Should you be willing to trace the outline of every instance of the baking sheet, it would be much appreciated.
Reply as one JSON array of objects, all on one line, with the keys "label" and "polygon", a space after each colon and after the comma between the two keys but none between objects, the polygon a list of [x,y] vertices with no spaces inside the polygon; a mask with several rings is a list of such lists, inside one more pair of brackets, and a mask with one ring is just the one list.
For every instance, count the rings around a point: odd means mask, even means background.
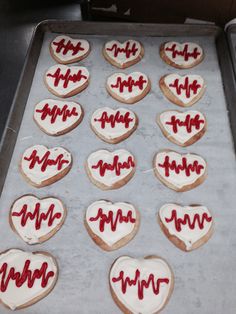
[{"label": "baking sheet", "polygon": [[[131,37],[117,36],[77,36],[89,40],[92,47],[90,55],[79,64],[87,67],[91,75],[90,86],[80,94],[70,98],[82,104],[85,114],[82,123],[73,131],[60,137],[50,137],[39,130],[32,118],[35,104],[45,98],[54,98],[44,85],[43,76],[46,70],[55,63],[48,52],[49,42],[58,34],[47,32],[45,36],[30,93],[3,191],[0,206],[0,233],[1,237],[0,250],[15,247],[31,251],[44,250],[51,252],[58,260],[60,271],[58,283],[52,292],[45,298],[33,306],[17,312],[36,314],[54,313],[81,314],[117,314],[121,312],[110,296],[108,277],[109,270],[114,259],[122,255],[137,257],[153,254],[159,255],[167,260],[173,268],[175,279],[175,288],[172,296],[163,313],[198,314],[221,313],[234,314],[236,307],[236,235],[234,222],[236,218],[236,164],[221,77],[214,40],[214,36],[198,37],[138,37],[144,45],[145,55],[140,62],[121,72],[141,71],[149,76],[152,84],[152,90],[144,99],[133,105],[123,105],[107,94],[105,87],[106,77],[119,70],[105,61],[101,53],[103,44],[112,39],[126,40]],[[184,74],[191,73],[202,75],[206,81],[207,89],[202,99],[191,108],[204,112],[208,121],[208,131],[200,141],[187,148],[180,148],[167,140],[162,134],[155,120],[158,113],[168,109],[181,109],[168,101],[159,89],[158,82],[161,76],[172,72]],[[12,231],[8,223],[8,215],[11,204],[16,198],[27,193],[32,193],[39,197],[52,196],[59,197],[68,207],[68,216],[61,230],[47,242],[40,245],[28,246]],[[106,252],[97,247],[87,233],[83,223],[85,210],[91,203],[100,199],[131,202],[141,212],[141,224],[139,232],[129,244],[115,252]],[[162,232],[155,218],[160,207],[166,202],[175,202],[183,204],[200,203],[207,206],[213,213],[215,221],[215,233],[206,245],[190,253],[182,252],[171,243]],[[193,152],[201,155],[208,161],[208,177],[204,183],[193,190],[178,194],[160,183],[152,171],[152,158],[157,151],[166,148],[184,152]],[[18,165],[21,155],[25,149],[36,144],[43,144],[49,147],[61,145],[70,151],[73,157],[73,166],[70,172],[61,180],[50,186],[39,189],[32,187],[25,182],[18,170]],[[124,148],[133,153],[137,161],[137,170],[132,180],[122,188],[112,191],[102,191],[90,182],[85,172],[84,165],[87,157],[91,152],[104,148],[109,150]],[[127,107],[134,111],[139,116],[139,126],[135,133],[123,142],[115,145],[103,143],[90,128],[89,122],[92,114],[96,109],[107,105],[112,108]],[[190,70],[177,70],[164,63],[159,56],[159,45],[167,40],[187,41],[192,40],[202,46],[205,52],[205,59],[201,64]],[[10,312],[1,306],[0,313]]]}]

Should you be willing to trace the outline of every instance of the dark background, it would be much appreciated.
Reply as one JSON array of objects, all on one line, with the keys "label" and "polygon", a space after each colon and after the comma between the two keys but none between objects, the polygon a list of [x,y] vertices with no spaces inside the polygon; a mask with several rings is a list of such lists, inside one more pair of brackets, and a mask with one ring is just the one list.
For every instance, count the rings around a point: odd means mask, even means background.
[{"label": "dark background", "polygon": [[91,20],[128,21],[135,22],[184,23],[186,17],[210,21],[222,26],[234,17],[236,17],[236,0],[199,0],[195,1],[183,0],[147,0],[143,1],[137,0],[91,0],[89,3],[85,0],[70,1],[68,0],[47,1],[43,0],[39,1],[33,0],[0,0],[0,87],[0,138],[1,136],[8,116],[27,50],[34,28],[41,21],[47,19],[68,19],[79,20],[84,19]]}]

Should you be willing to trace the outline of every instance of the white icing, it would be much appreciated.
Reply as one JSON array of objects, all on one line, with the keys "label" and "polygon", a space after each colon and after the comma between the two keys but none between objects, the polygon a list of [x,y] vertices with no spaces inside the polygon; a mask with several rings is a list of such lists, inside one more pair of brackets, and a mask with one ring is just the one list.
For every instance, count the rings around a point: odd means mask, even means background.
[{"label": "white icing", "polygon": [[[37,185],[39,185],[45,181],[57,175],[63,171],[68,167],[70,166],[72,162],[72,158],[70,153],[68,151],[61,147],[56,147],[49,149],[46,147],[42,145],[35,145],[25,150],[21,160],[21,168],[23,172],[30,180],[31,181]],[[57,170],[57,165],[48,165],[44,173],[41,169],[42,163],[41,164],[35,163],[34,167],[30,170],[29,167],[31,161],[25,160],[24,157],[25,157],[29,158],[34,150],[38,151],[37,152],[37,155],[41,161],[46,152],[50,151],[49,159],[57,160],[56,159],[61,153],[63,156],[62,160],[66,160],[70,162],[68,163],[63,163],[61,170]]]},{"label": "white icing", "polygon": [[[105,53],[109,58],[113,60],[121,66],[125,65],[128,62],[134,61],[135,60],[140,56],[141,52],[141,45],[138,41],[130,39],[122,43],[118,41],[114,40],[110,41],[105,44],[105,48],[104,51]],[[120,51],[116,57],[114,53],[115,50],[114,49],[111,51],[107,49],[113,47],[113,45],[117,45],[117,47],[121,49],[125,49],[128,42],[129,42],[129,51],[135,44],[135,48],[138,50],[133,54],[132,52],[128,58],[126,57],[126,53],[122,51],[121,53]]]},{"label": "white icing", "polygon": [[[117,108],[119,109],[114,110],[108,107],[104,107],[96,110],[93,114],[91,118],[91,122],[92,128],[96,130],[96,132],[102,136],[103,137],[109,140],[114,140],[125,135],[126,133],[131,131],[135,126],[136,121],[136,117],[134,113],[130,110],[122,108]],[[134,120],[129,123],[129,127],[125,129],[125,123],[120,123],[116,122],[114,127],[111,126],[111,123],[105,123],[105,128],[101,128],[101,122],[96,120],[101,118],[103,113],[106,112],[109,118],[112,114],[114,117],[119,110],[120,113],[119,117],[120,116],[124,116],[128,114],[127,113],[129,114],[128,118]]]},{"label": "white icing", "polygon": [[[45,81],[47,86],[55,93],[61,96],[66,96],[75,90],[82,87],[89,79],[89,72],[86,67],[78,66],[68,66],[60,64],[61,65],[58,64],[51,66],[47,71],[45,75]],[[47,75],[49,74],[54,75],[58,68],[59,70],[60,68],[60,75],[65,76],[68,70],[70,70],[70,76],[76,76],[81,70],[81,75],[85,76],[86,78],[82,77],[78,82],[69,81],[67,87],[63,87],[63,85],[65,81],[64,79],[60,79],[58,85],[54,87],[55,78]]]},{"label": "white icing", "polygon": [[[180,101],[186,105],[193,101],[195,98],[196,100],[198,96],[202,91],[202,90],[204,87],[204,79],[199,75],[189,75],[181,76],[177,74],[169,74],[164,77],[164,82],[166,86],[174,96],[178,98]],[[185,78],[187,78],[187,76],[189,80],[189,84],[191,84],[196,80],[198,85],[199,83],[201,86],[202,87],[198,88],[197,92],[194,94],[193,90],[190,89],[190,97],[187,97],[186,95],[186,91],[182,89],[181,92],[181,94],[178,94],[176,88],[169,85],[174,84],[174,82],[177,78],[179,81],[179,85],[185,85]]]},{"label": "white icing", "polygon": [[[62,62],[72,62],[79,58],[81,58],[87,54],[90,48],[89,42],[87,40],[81,39],[72,39],[71,37],[64,35],[59,35],[51,42],[50,46],[52,50],[54,55]],[[52,43],[57,43],[63,40],[64,38],[64,43],[65,45],[70,41],[73,46],[75,46],[80,43],[80,47],[84,49],[83,51],[81,50],[80,50],[75,54],[73,56],[73,50],[68,50],[66,54],[63,54],[64,49],[61,49],[60,52],[56,52],[57,46]]]},{"label": "white icing", "polygon": [[[15,201],[12,207],[11,214],[11,220],[17,232],[24,241],[29,244],[35,244],[40,242],[40,238],[48,235],[50,232],[58,230],[60,223],[64,219],[65,211],[62,203],[59,199],[51,197],[42,199],[38,199],[38,198],[32,195],[25,195]],[[51,226],[48,225],[50,214],[46,220],[42,219],[41,222],[41,227],[37,230],[35,225],[36,219],[39,217],[37,216],[32,220],[28,218],[25,226],[21,225],[22,216],[13,216],[12,213],[20,213],[24,205],[27,205],[27,213],[33,214],[35,211],[36,205],[38,202],[40,205],[40,216],[43,212],[45,216],[49,209],[52,204],[54,205],[53,216],[58,213],[62,214],[60,218],[55,218]]]},{"label": "white icing", "polygon": [[213,224],[213,219],[209,222],[204,219],[204,227],[202,230],[197,222],[195,225],[195,229],[191,229],[188,224],[181,224],[181,231],[176,230],[174,219],[170,222],[166,222],[165,218],[170,219],[172,215],[172,209],[176,210],[178,219],[183,219],[186,214],[189,214],[191,223],[193,223],[195,214],[199,214],[201,222],[203,214],[207,214],[208,217],[212,217],[207,207],[203,206],[180,206],[176,204],[166,204],[161,207],[159,212],[159,216],[161,221],[168,230],[170,234],[175,236],[179,238],[180,240],[184,242],[187,250],[191,250],[194,243],[195,243],[206,235],[207,235]]},{"label": "white icing", "polygon": [[[142,95],[148,86],[148,81],[149,83],[148,77],[144,74],[140,72],[133,72],[127,75],[123,73],[115,73],[110,76],[107,80],[107,84],[109,88],[112,92],[126,101],[132,98]],[[126,81],[131,77],[135,82],[139,81],[141,75],[146,82],[143,85],[143,89],[141,89],[137,86],[133,86],[131,93],[128,89],[128,87],[124,87],[124,91],[120,92],[119,88],[115,88],[110,85],[115,85],[117,84],[117,80],[120,76],[122,80],[122,81]]]},{"label": "white icing", "polygon": [[[191,110],[184,112],[182,112],[171,110],[167,111],[165,111],[161,113],[159,117],[162,127],[168,134],[167,138],[170,136],[174,138],[179,143],[183,144],[187,142],[197,134],[201,132],[202,130],[206,125],[206,120],[204,116],[201,112],[195,110]],[[186,126],[181,126],[177,125],[177,133],[173,133],[173,126],[165,123],[167,122],[171,122],[172,115],[173,116],[174,116],[182,122],[186,120],[186,115],[190,115],[190,119],[194,119],[198,114],[199,116],[199,120],[203,120],[205,122],[204,123],[199,124],[199,129],[196,128],[196,126],[193,126],[191,132],[189,133],[188,134],[187,130]]]},{"label": "white icing", "polygon": [[[164,150],[164,152],[160,152],[156,154],[155,161],[155,168],[156,170],[159,174],[165,181],[170,183],[173,185],[177,188],[182,188],[186,186],[190,185],[194,183],[201,177],[206,173],[207,167],[205,160],[200,156],[199,155],[187,153],[188,154],[180,154],[176,152],[172,151],[165,152]],[[199,174],[196,173],[196,171],[192,172],[190,172],[190,176],[186,175],[185,171],[181,171],[177,174],[174,170],[169,169],[169,177],[165,176],[165,168],[159,166],[158,163],[163,164],[166,156],[169,156],[169,162],[176,161],[177,166],[182,164],[182,159],[184,156],[187,160],[187,165],[191,164],[191,165],[196,161],[198,161],[198,164],[203,166],[205,168],[201,169],[201,170]]]},{"label": "white icing", "polygon": [[[172,274],[170,269],[168,265],[165,261],[160,258],[144,259],[136,259],[126,256],[122,256],[116,260],[111,269],[110,274],[110,284],[119,301],[128,309],[134,314],[153,314],[158,312],[164,306],[169,294],[172,283]],[[159,294],[154,294],[151,284],[148,288],[144,288],[144,297],[141,301],[138,297],[138,285],[127,286],[126,294],[124,294],[121,289],[121,282],[119,281],[115,283],[111,279],[119,277],[120,271],[124,271],[124,277],[130,276],[128,278],[135,279],[135,273],[137,269],[140,271],[140,280],[148,280],[150,274],[154,274],[155,286],[158,279],[163,278],[169,279],[169,283],[160,283],[160,289]]]},{"label": "white icing", "polygon": [[[11,267],[15,267],[15,271],[22,273],[23,268],[26,260],[30,260],[30,268],[33,272],[36,269],[40,269],[43,263],[46,262],[48,263],[47,273],[53,271],[55,275],[49,278],[47,286],[44,288],[41,287],[41,279],[36,279],[32,288],[28,288],[27,281],[20,287],[16,287],[15,282],[16,281],[10,280],[8,287],[5,292],[0,291],[0,298],[2,302],[8,306],[13,310],[41,295],[47,293],[47,291],[51,289],[54,284],[55,279],[58,271],[57,266],[54,261],[51,257],[40,253],[34,254],[16,249],[12,249],[0,255],[0,269],[4,263],[8,263],[7,274],[8,274]],[[1,275],[0,273],[0,279],[2,280]]]},{"label": "white icing", "polygon": [[131,167],[128,169],[121,169],[120,171],[120,175],[116,175],[116,173],[115,169],[110,171],[106,171],[104,176],[100,176],[99,168],[95,169],[91,167],[94,166],[98,164],[99,160],[102,160],[104,164],[105,163],[109,164],[113,164],[114,156],[118,155],[118,162],[122,163],[127,161],[129,157],[132,157],[133,162],[135,163],[135,161],[134,157],[131,153],[126,150],[122,149],[117,150],[113,151],[115,152],[111,152],[107,150],[99,150],[91,154],[90,155],[87,160],[87,165],[91,176],[98,182],[105,185],[107,187],[111,187],[118,182],[124,180],[135,168]]},{"label": "white icing", "polygon": [[[40,127],[42,129],[48,134],[52,135],[56,135],[71,127],[75,124],[76,124],[78,120],[80,120],[82,113],[81,107],[78,103],[67,101],[63,101],[51,99],[45,99],[40,102],[35,106],[34,113],[34,119]],[[54,107],[58,109],[55,110],[62,110],[66,104],[66,111],[70,112],[71,114],[72,110],[76,110],[77,116],[73,115],[67,116],[65,121],[63,121],[63,114],[61,115],[57,115],[55,122],[52,122],[52,116],[48,114],[46,116],[43,120],[42,118],[43,112],[37,112],[38,110],[42,110],[47,103],[50,111],[54,110]]]},{"label": "white icing", "polygon": [[[195,43],[190,42],[186,42],[181,44],[177,42],[172,42],[174,41],[165,43],[164,48],[164,52],[167,57],[176,64],[180,66],[186,66],[190,67],[193,63],[197,62],[198,60],[202,58],[203,52],[202,48],[197,44]],[[179,51],[183,51],[184,48],[187,43],[188,47],[188,52],[192,53],[196,47],[197,49],[197,51],[200,52],[196,59],[190,56],[187,61],[186,59],[185,61],[184,56],[178,55],[177,54],[175,58],[172,58],[172,53],[171,51],[167,51],[166,48],[171,48],[173,44],[176,44],[176,49]]]},{"label": "white icing", "polygon": [[100,231],[100,224],[101,218],[95,221],[90,221],[91,216],[93,218],[97,217],[99,209],[102,209],[104,215],[106,215],[106,218],[110,217],[109,211],[113,213],[113,221],[115,221],[117,216],[117,212],[120,208],[122,211],[122,216],[127,217],[127,215],[130,211],[132,214],[132,218],[136,220],[136,210],[131,204],[122,202],[113,203],[105,200],[101,200],[91,204],[87,209],[86,214],[86,221],[91,230],[95,234],[100,238],[109,246],[113,245],[123,238],[128,235],[133,231],[135,227],[135,223],[130,222],[126,223],[124,222],[120,222],[120,218],[118,221],[115,232],[111,227],[111,223],[105,223],[104,227],[104,231]]}]

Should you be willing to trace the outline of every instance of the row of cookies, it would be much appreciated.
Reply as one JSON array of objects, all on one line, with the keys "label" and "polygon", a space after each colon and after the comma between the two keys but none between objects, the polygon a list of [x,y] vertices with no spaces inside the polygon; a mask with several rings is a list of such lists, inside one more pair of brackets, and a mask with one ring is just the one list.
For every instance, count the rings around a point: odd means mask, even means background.
[{"label": "row of cookies", "polygon": [[[142,259],[137,259],[126,256],[121,256],[114,261],[108,274],[108,284],[110,287],[111,294],[114,300],[119,306],[124,313],[138,313],[141,309],[141,313],[156,313],[164,307],[172,292],[174,285],[174,279],[172,270],[166,261],[156,256],[149,256]],[[10,249],[1,253],[0,258],[1,272],[2,278],[0,284],[0,291],[1,303],[11,310],[21,309],[33,304],[49,294],[54,287],[57,281],[59,272],[57,261],[51,254],[44,252],[28,252],[17,249]],[[154,297],[146,297],[146,292],[153,293]],[[138,287],[137,291],[131,287],[135,286]],[[137,294],[137,299],[133,296]]]},{"label": "row of cookies", "polygon": [[[96,244],[106,251],[116,250],[125,245],[135,236],[139,228],[141,216],[139,210],[129,203],[123,202],[114,203],[104,200],[99,200],[91,204],[87,209],[84,218],[84,223],[88,232]],[[62,201],[54,197],[49,197],[40,199],[33,195],[23,195],[12,204],[9,216],[9,222],[12,230],[18,234],[22,240],[29,244],[36,244],[45,242],[53,236],[62,226],[66,218],[67,210]],[[210,237],[212,230],[213,219],[209,210],[205,207],[199,205],[189,206],[183,206],[169,203],[162,206],[159,211],[157,217],[162,230],[175,245],[185,251],[190,251],[197,248],[203,244],[202,237]],[[183,219],[180,215],[184,212]],[[200,229],[195,229],[196,224]],[[187,228],[183,228],[186,224]]]},{"label": "row of cookies", "polygon": [[[57,64],[49,68],[46,73],[44,80],[46,85],[50,92],[59,97],[65,98],[73,96],[79,93],[87,87],[89,83],[89,72],[86,67],[76,66],[69,66]],[[161,77],[159,81],[159,86],[166,97],[172,102],[182,107],[187,107],[191,106],[203,96],[205,89],[205,83],[203,78],[199,75],[188,75],[182,76],[178,74],[169,74]],[[133,104],[144,98],[149,92],[151,88],[151,82],[147,75],[141,72],[133,72],[129,74],[119,73],[115,73],[108,77],[106,83],[106,88],[108,92],[114,99],[127,104]]]},{"label": "row of cookies", "polygon": [[[46,99],[37,104],[34,110],[34,120],[41,130],[45,132],[46,134],[56,136],[67,133],[79,125],[83,119],[84,111],[80,104],[73,102],[65,102],[60,100]],[[205,116],[199,111],[195,110],[191,110],[184,112],[173,110],[168,110],[159,114],[157,118],[157,122],[164,135],[172,142],[180,146],[188,146],[194,143],[205,134],[207,122]],[[92,115],[90,121],[91,128],[99,138],[108,143],[116,144],[128,138],[138,127],[139,119],[137,115],[131,110],[124,108],[113,109],[109,107],[103,107],[96,110]]]},{"label": "row of cookies", "polygon": [[[160,47],[160,56],[167,64],[180,69],[185,69],[194,67],[202,61],[204,57],[203,49],[197,44],[192,42],[180,43],[171,41],[162,44]],[[123,42],[123,43],[116,40],[112,40],[104,44],[102,52],[106,60],[115,66],[122,69],[127,68],[140,61],[144,55],[144,47],[138,40],[130,39]],[[64,35],[60,35],[54,38],[50,44],[50,49],[51,55],[57,63],[66,64],[75,63],[80,61],[88,56],[91,50],[90,44],[87,40],[81,39],[77,39]]]}]

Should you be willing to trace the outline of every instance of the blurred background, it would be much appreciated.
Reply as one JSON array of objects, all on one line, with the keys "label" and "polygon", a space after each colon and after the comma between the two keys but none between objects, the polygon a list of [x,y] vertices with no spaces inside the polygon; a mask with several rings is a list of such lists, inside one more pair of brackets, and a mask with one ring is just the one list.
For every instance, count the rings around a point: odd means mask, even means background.
[{"label": "blurred background", "polygon": [[89,0],[74,1],[66,0],[56,0],[58,1],[46,0],[35,1],[29,0],[0,0],[0,38],[1,42],[0,57],[0,102],[1,106],[0,123],[0,135],[2,134],[14,95],[31,37],[35,26],[41,21],[47,19],[93,20],[96,21],[115,21],[134,22],[157,23],[183,23],[187,20],[193,21],[197,20],[206,21],[222,26],[231,19],[236,16],[236,0],[199,0],[195,1],[183,0],[144,0]]}]

